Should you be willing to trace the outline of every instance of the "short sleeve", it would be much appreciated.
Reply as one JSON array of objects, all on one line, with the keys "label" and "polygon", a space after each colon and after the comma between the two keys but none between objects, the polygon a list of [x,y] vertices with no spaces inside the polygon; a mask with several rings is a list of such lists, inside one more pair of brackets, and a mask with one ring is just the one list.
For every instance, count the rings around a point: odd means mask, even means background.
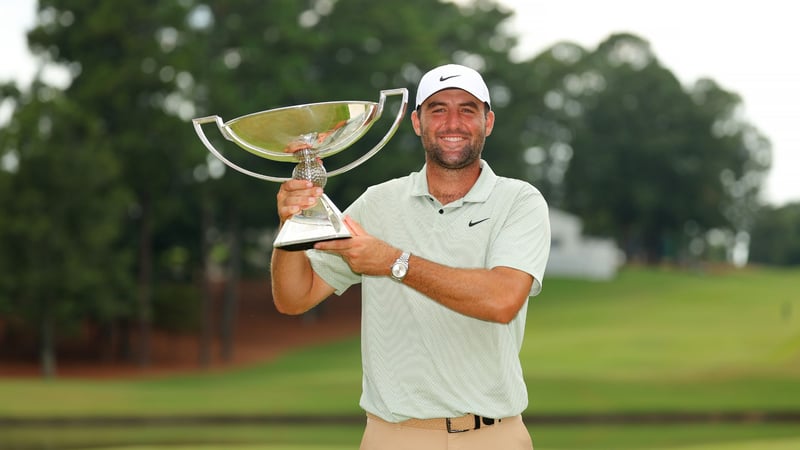
[{"label": "short sleeve", "polygon": [[549,255],[551,238],[548,206],[543,196],[535,187],[525,183],[517,192],[515,199],[500,232],[492,244],[488,260],[489,268],[501,266],[509,267],[524,271],[532,275],[534,279],[530,293],[531,297],[537,295],[542,291],[542,282]]}]

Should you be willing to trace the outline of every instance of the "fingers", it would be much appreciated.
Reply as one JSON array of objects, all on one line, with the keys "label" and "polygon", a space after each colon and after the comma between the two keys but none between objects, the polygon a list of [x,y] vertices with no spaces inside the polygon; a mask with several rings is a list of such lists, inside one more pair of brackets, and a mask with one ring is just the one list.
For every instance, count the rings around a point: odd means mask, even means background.
[{"label": "fingers", "polygon": [[378,276],[387,275],[392,262],[397,256],[393,247],[382,241],[364,232],[360,225],[351,218],[345,220],[352,232],[362,232],[361,236],[354,234],[352,238],[318,242],[314,244],[314,249],[336,253],[343,258],[354,272],[366,275]]},{"label": "fingers", "polygon": [[303,141],[297,140],[291,142],[284,147],[284,152],[289,153],[294,153],[302,150],[311,148],[310,144]]},{"label": "fingers", "polygon": [[316,242],[314,245],[314,249],[325,251],[330,251],[340,253],[352,248],[352,237],[347,239],[339,239],[324,241]]},{"label": "fingers", "polygon": [[314,205],[323,192],[322,188],[314,186],[310,181],[293,179],[282,183],[277,196],[277,206],[280,219],[282,223],[292,216]]},{"label": "fingers", "polygon": [[363,227],[350,216],[346,215],[344,218],[344,222],[353,236],[363,236],[367,234]]}]

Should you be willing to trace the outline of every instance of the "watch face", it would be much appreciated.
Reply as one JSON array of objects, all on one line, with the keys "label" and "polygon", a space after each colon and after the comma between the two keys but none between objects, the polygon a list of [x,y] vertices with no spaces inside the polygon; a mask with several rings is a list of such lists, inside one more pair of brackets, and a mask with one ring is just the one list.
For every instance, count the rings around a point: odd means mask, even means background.
[{"label": "watch face", "polygon": [[398,263],[393,265],[391,269],[392,271],[392,275],[397,278],[402,278],[406,273],[406,267],[402,264]]}]

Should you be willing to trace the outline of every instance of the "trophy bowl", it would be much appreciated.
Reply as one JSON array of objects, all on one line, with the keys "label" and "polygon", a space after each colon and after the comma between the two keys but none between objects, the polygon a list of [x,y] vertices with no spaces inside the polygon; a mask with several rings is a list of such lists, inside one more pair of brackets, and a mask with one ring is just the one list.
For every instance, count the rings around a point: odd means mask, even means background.
[{"label": "trophy bowl", "polygon": [[[215,123],[224,137],[250,153],[274,161],[296,163],[292,178],[312,181],[316,186],[324,187],[328,177],[347,172],[366,161],[385,146],[399,127],[408,105],[408,91],[404,88],[380,91],[379,102],[353,101],[324,102],[278,108],[245,115],[225,122],[218,115],[192,119],[195,131],[207,149],[224,164],[243,174],[260,179],[279,183],[291,179],[268,175],[246,169],[232,162],[213,146],[203,131],[203,124]],[[288,250],[301,250],[313,247],[314,242],[352,237],[343,222],[342,214],[332,201],[324,194],[314,206],[299,213],[285,222],[279,231],[273,247]],[[322,159],[340,152],[349,147],[364,136],[371,127],[382,115],[387,97],[393,95],[402,95],[402,101],[394,121],[385,135],[374,147],[353,161],[328,173],[321,163]]]},{"label": "trophy bowl", "polygon": [[[372,127],[379,106],[375,103],[365,102],[328,102],[282,108],[251,114],[234,119],[224,124],[224,132],[230,136],[231,140],[253,154],[275,161],[296,161],[295,153],[297,144],[307,144],[317,150],[317,157],[324,158],[347,148],[363,136]],[[309,138],[310,143],[304,141]]]}]

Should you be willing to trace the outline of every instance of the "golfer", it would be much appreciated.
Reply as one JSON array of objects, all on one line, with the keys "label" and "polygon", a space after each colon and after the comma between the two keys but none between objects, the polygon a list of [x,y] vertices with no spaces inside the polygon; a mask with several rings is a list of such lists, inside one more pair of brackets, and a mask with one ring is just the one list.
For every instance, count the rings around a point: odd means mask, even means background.
[{"label": "golfer", "polygon": [[[353,284],[362,283],[362,327],[361,342],[363,377],[360,404],[368,416],[360,449],[533,449],[532,440],[520,416],[529,402],[518,353],[522,346],[529,297],[539,294],[551,244],[547,203],[539,191],[529,183],[496,175],[482,156],[486,137],[491,134],[495,121],[488,88],[480,74],[471,68],[450,63],[433,69],[421,77],[411,118],[414,131],[421,139],[425,160],[420,171],[373,186],[345,210],[345,220],[353,238],[315,243],[314,249],[300,253],[274,249],[271,266],[273,298],[279,312],[300,315],[335,293],[340,295]],[[303,179],[283,182],[277,196],[280,223],[314,204],[323,191]]]}]

